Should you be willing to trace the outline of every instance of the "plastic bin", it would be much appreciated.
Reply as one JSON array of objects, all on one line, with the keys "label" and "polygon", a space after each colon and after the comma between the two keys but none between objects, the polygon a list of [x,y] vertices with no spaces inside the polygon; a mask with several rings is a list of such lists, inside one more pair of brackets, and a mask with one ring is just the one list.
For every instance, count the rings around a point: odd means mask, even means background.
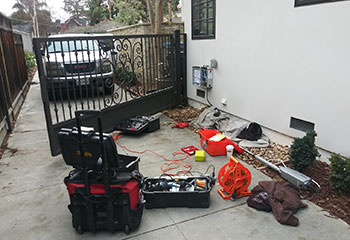
[{"label": "plastic bin", "polygon": [[186,181],[190,182],[195,179],[205,179],[207,182],[207,189],[199,191],[179,191],[175,192],[167,191],[152,191],[148,189],[149,184],[156,184],[162,181],[173,181],[169,179],[167,180],[160,178],[144,178],[142,185],[142,192],[146,201],[145,206],[148,209],[156,208],[177,207],[202,208],[208,208],[210,204],[210,192],[212,188],[210,181],[207,177],[186,177]]},{"label": "plastic bin", "polygon": [[152,117],[144,116],[138,116],[131,118],[127,119],[118,125],[116,126],[116,130],[122,131],[122,132],[133,135],[137,135],[143,133],[143,132],[150,133],[160,129],[160,121],[158,117],[150,116]]},{"label": "plastic bin", "polygon": [[145,130],[146,133],[150,133],[155,131],[159,129],[160,129],[160,121],[159,117],[155,117],[151,116],[153,117],[149,117],[149,122],[148,126]]},{"label": "plastic bin", "polygon": [[234,144],[231,140],[226,137],[223,140],[216,142],[208,140],[220,132],[214,129],[210,129],[208,130],[201,130],[199,131],[200,137],[200,143],[203,149],[212,156],[226,155],[226,146],[229,145],[234,145]]}]

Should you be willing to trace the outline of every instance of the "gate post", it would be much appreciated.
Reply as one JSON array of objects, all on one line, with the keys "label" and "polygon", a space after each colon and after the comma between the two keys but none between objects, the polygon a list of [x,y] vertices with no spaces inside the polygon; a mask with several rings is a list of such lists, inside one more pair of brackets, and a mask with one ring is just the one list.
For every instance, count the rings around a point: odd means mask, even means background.
[{"label": "gate post", "polygon": [[188,102],[187,97],[187,35],[185,32],[183,35],[183,47],[181,55],[182,65],[182,77],[181,88],[182,94],[181,98],[182,104],[187,105]]},{"label": "gate post", "polygon": [[39,75],[40,82],[41,94],[45,116],[48,135],[49,136],[50,148],[52,156],[56,156],[56,155],[60,154],[60,149],[54,147],[59,145],[58,144],[57,132],[55,133],[53,126],[50,109],[49,97],[48,94],[46,82],[47,81],[45,77],[44,70],[45,67],[42,58],[42,54],[41,50],[40,39],[38,38],[34,38],[33,41],[33,46],[36,57],[38,75]]},{"label": "gate post", "polygon": [[174,83],[175,103],[175,107],[177,107],[179,105],[181,96],[181,92],[180,88],[181,84],[180,85],[181,77],[181,61],[180,42],[180,30],[175,30],[173,34],[174,42],[174,60],[175,68],[174,79]]}]

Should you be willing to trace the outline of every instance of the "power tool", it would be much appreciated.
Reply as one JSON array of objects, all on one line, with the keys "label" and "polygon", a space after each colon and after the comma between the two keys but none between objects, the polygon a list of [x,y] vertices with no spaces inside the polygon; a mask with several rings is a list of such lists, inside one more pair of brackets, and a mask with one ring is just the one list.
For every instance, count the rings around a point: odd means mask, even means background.
[{"label": "power tool", "polygon": [[285,166],[277,166],[258,155],[251,152],[244,148],[240,147],[242,149],[247,153],[251,155],[258,160],[263,164],[269,167],[278,172],[281,176],[283,178],[293,185],[301,189],[305,190],[310,191],[314,190],[314,185],[317,185],[320,189],[320,185],[315,181],[309,177],[295,170],[289,168]]}]

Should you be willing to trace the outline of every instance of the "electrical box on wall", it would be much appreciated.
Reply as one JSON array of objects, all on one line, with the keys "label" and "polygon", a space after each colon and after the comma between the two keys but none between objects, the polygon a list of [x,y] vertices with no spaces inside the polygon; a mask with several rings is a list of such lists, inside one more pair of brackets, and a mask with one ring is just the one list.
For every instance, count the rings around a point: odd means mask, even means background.
[{"label": "electrical box on wall", "polygon": [[192,83],[195,85],[200,86],[206,88],[212,88],[213,84],[213,74],[212,69],[207,66],[201,66],[203,67],[197,66],[193,66],[192,69]]}]

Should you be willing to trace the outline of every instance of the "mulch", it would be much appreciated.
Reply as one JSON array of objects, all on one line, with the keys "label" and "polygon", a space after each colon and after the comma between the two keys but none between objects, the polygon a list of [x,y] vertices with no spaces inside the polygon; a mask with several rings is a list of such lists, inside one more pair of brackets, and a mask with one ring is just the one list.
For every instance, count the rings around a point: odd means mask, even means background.
[{"label": "mulch", "polygon": [[329,180],[331,170],[330,165],[324,162],[316,161],[313,165],[307,168],[304,172],[304,174],[310,177],[320,184],[321,188],[319,191],[315,191],[308,199],[317,205],[328,211],[332,216],[342,219],[350,225],[350,194],[339,195],[330,183],[330,178]]},{"label": "mulch", "polygon": [[182,107],[165,110],[164,109],[163,114],[164,114],[170,118],[171,118],[177,122],[184,121],[190,121],[198,117],[206,108],[207,107],[201,108],[203,109],[198,109],[191,106],[180,106]]},{"label": "mulch", "polygon": [[[311,196],[306,192],[301,191],[301,195],[310,201],[327,211],[323,214],[328,217],[341,219],[350,225],[350,194],[339,195],[333,187],[330,181],[330,174],[331,168],[327,163],[316,160],[314,164],[308,167],[303,173],[316,181],[322,188],[314,191]],[[277,143],[273,143],[267,148],[249,148],[250,151],[278,165],[282,162],[288,167],[291,167],[289,160],[289,146],[284,146]],[[184,107],[178,108],[163,111],[164,114],[178,122],[179,121],[184,121],[191,120],[199,116],[199,114],[206,108],[198,109],[188,106]],[[262,172],[276,181],[280,181],[283,180],[278,173],[266,167],[253,157],[246,153],[237,155],[238,158],[246,162]]]}]

